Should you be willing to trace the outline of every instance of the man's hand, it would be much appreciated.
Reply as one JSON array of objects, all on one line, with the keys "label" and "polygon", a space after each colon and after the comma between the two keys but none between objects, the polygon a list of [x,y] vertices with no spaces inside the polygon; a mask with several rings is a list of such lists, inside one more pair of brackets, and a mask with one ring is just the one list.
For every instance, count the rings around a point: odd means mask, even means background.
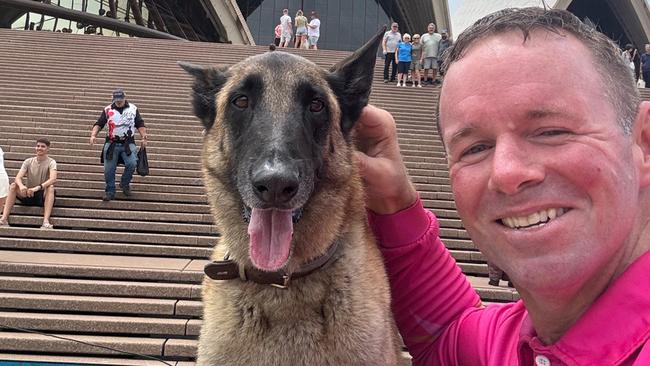
[{"label": "man's hand", "polygon": [[366,190],[366,207],[378,214],[392,214],[407,208],[417,200],[417,193],[409,178],[401,156],[397,138],[397,132],[393,117],[386,111],[370,105],[365,107],[356,126],[358,151],[355,155]]},{"label": "man's hand", "polygon": [[96,142],[96,138],[97,140],[96,136],[92,136],[91,134],[90,139],[89,141],[91,146],[93,146]]},{"label": "man's hand", "polygon": [[26,196],[27,196],[28,192],[28,188],[26,186],[22,185],[19,186],[19,190],[21,193],[21,195]]},{"label": "man's hand", "polygon": [[34,187],[27,189],[26,193],[27,197],[33,197],[35,193],[36,192],[40,189],[39,188],[37,185],[36,187]]}]

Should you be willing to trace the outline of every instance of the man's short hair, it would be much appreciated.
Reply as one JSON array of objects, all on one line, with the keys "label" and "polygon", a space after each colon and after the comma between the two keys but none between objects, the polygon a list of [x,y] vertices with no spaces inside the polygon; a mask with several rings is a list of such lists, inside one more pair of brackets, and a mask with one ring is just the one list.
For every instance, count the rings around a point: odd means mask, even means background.
[{"label": "man's short hair", "polygon": [[289,10],[287,9],[283,9],[283,13],[286,14],[288,14]]},{"label": "man's short hair", "polygon": [[[630,135],[640,102],[640,96],[632,72],[621,57],[618,47],[613,41],[590,25],[584,23],[568,11],[555,9],[548,10],[539,7],[515,8],[501,10],[481,18],[459,35],[454,44],[443,53],[443,61],[441,71],[446,72],[450,65],[464,57],[469,48],[477,42],[488,37],[519,30],[523,33],[524,43],[529,37],[532,30],[544,30],[562,35],[564,31],[572,35],[582,42],[592,54],[592,60],[601,77],[602,87],[617,114],[617,121],[625,133]],[[437,121],[439,134],[441,125]]]},{"label": "man's short hair", "polygon": [[50,147],[50,141],[46,138],[40,138],[36,140],[37,145],[38,143],[42,143],[44,144],[48,147]]}]

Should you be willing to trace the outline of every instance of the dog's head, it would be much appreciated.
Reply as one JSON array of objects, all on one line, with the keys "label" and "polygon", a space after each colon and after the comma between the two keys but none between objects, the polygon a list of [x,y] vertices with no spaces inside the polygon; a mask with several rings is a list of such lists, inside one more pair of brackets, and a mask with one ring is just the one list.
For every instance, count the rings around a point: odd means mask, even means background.
[{"label": "dog's head", "polygon": [[377,49],[382,38],[383,30],[355,53],[336,65],[327,72],[304,58],[284,52],[270,52],[248,58],[228,68],[207,68],[180,62],[181,67],[195,77],[193,100],[195,113],[206,129],[206,139],[204,147],[204,163],[206,184],[215,213],[226,207],[228,200],[239,206],[248,224],[249,243],[248,254],[253,265],[264,270],[276,270],[286,265],[292,251],[294,229],[316,194],[327,185],[331,194],[334,186],[340,186],[350,174],[352,144],[351,132],[369,98]]}]

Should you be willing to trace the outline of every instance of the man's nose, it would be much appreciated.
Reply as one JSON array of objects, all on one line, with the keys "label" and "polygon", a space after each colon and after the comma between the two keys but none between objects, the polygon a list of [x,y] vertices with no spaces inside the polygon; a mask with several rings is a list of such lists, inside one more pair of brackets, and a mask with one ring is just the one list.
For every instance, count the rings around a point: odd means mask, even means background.
[{"label": "man's nose", "polygon": [[497,140],[493,154],[491,172],[488,184],[488,189],[510,195],[516,194],[527,187],[534,185],[544,180],[545,176],[545,172],[541,157],[524,140],[508,136]]}]

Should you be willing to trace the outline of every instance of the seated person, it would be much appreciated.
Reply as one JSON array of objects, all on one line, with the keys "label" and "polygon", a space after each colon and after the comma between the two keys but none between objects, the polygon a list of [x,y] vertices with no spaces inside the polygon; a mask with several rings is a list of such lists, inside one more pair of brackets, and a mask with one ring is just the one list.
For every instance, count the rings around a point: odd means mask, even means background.
[{"label": "seated person", "polygon": [[0,221],[0,227],[5,226],[9,226],[8,222],[10,214],[16,199],[20,200],[22,204],[32,206],[39,206],[44,207],[44,214],[43,223],[40,229],[52,229],[53,225],[49,221],[55,199],[55,193],[54,184],[57,178],[57,166],[56,161],[48,156],[49,152],[50,141],[44,137],[37,140],[36,149],[36,156],[26,159],[16,177],[15,182],[11,184],[9,192]]}]

